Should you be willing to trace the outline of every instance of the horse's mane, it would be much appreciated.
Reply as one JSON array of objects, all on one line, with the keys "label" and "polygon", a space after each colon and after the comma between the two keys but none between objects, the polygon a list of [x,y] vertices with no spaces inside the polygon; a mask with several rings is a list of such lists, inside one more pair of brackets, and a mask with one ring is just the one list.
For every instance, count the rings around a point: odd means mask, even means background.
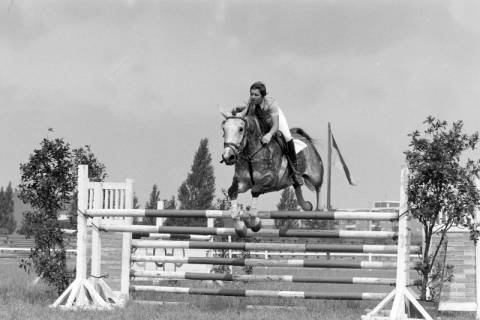
[{"label": "horse's mane", "polygon": [[261,137],[262,135],[262,131],[260,125],[259,119],[254,115],[246,115],[245,120],[246,118],[247,123],[249,123],[250,129],[255,129],[252,131],[255,135],[255,137]]}]

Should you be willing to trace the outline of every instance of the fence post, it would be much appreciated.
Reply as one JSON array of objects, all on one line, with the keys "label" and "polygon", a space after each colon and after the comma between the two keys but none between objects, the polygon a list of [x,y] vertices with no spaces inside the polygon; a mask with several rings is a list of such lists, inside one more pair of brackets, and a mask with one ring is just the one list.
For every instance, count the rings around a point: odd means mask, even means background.
[{"label": "fence post", "polygon": [[[101,275],[101,238],[100,231],[94,226],[99,226],[101,222],[101,217],[94,217],[93,220],[92,234],[91,251],[91,269],[92,283],[97,290],[98,288],[98,280]],[[101,182],[96,182],[94,185],[94,190],[93,209],[103,209],[103,188]]]},{"label": "fence post", "polygon": [[[132,233],[128,232],[123,232],[122,249],[122,257],[121,286],[120,293],[126,302],[129,298],[130,276],[131,263],[130,258],[131,258],[132,238]],[[125,209],[133,209],[133,179],[126,179],[125,202]],[[125,225],[132,225],[133,219],[132,217],[125,217]]]}]

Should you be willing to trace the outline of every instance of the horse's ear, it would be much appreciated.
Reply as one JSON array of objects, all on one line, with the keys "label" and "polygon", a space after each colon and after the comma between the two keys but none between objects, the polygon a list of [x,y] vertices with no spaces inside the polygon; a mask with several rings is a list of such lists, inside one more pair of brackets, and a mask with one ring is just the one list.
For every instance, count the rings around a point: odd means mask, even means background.
[{"label": "horse's ear", "polygon": [[227,118],[232,116],[232,114],[231,113],[227,111],[220,107],[219,108],[220,113],[224,116],[222,117]]}]

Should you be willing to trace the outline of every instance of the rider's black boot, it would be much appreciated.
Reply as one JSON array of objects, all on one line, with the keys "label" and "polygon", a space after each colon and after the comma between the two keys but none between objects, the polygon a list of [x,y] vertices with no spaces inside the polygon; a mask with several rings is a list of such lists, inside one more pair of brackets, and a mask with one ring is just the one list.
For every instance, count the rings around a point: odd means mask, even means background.
[{"label": "rider's black boot", "polygon": [[303,185],[303,179],[301,175],[298,170],[297,158],[293,139],[287,142],[287,153],[292,165],[294,173],[294,179],[297,185]]}]

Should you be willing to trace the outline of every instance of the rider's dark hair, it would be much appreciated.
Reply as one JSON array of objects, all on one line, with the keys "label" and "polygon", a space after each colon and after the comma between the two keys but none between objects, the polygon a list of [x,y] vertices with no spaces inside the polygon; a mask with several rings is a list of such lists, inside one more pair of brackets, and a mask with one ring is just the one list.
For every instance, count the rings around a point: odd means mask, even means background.
[{"label": "rider's dark hair", "polygon": [[250,88],[250,91],[254,89],[260,90],[259,91],[262,97],[264,97],[268,94],[267,93],[266,89],[265,84],[261,83],[263,82],[258,81],[254,83],[253,83]]}]

